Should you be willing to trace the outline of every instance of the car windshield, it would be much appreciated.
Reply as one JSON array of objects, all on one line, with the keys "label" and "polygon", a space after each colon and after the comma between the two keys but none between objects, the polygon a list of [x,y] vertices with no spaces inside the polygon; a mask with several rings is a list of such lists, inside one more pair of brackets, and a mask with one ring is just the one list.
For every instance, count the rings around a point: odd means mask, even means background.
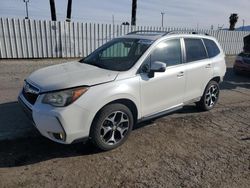
[{"label": "car windshield", "polygon": [[149,47],[154,41],[153,40],[143,39],[121,38],[116,38],[118,39],[114,39],[100,47],[88,56],[79,62],[84,63],[96,66],[105,69],[116,71],[125,71],[130,69],[142,55]]}]

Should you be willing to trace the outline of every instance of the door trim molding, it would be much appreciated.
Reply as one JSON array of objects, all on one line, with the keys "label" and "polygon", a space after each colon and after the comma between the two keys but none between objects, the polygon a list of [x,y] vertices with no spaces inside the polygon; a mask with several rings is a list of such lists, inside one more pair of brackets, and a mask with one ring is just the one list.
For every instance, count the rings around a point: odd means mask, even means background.
[{"label": "door trim molding", "polygon": [[182,103],[180,104],[179,104],[164,110],[156,113],[145,116],[139,119],[138,118],[138,123],[152,119],[162,116],[163,116],[178,110],[182,108],[184,104]]}]

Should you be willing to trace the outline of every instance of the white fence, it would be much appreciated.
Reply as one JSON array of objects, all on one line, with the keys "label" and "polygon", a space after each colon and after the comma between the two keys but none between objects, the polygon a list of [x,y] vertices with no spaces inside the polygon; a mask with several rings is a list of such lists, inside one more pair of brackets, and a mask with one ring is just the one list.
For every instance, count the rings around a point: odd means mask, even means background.
[{"label": "white fence", "polygon": [[[52,21],[30,20],[16,19],[0,18],[0,59],[7,58],[48,58],[71,57],[84,57],[101,45],[115,37],[120,36],[135,30],[154,30],[169,31],[173,30],[184,31],[190,31],[190,29],[184,28],[167,28],[144,26],[123,26],[119,25],[87,23],[71,22],[58,21],[56,22]],[[191,31],[206,33],[217,38],[224,50],[226,54],[232,55],[241,52],[243,47],[243,37],[250,34],[250,32],[214,30],[197,30],[195,29]]]}]

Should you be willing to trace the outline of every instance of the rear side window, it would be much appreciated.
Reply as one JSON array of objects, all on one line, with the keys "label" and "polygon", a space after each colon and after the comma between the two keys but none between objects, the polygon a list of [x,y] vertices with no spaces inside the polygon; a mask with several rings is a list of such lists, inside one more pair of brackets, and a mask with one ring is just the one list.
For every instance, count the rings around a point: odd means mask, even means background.
[{"label": "rear side window", "polygon": [[218,47],[214,41],[207,39],[203,39],[204,42],[208,53],[209,58],[211,58],[217,56],[220,52],[220,51]]},{"label": "rear side window", "polygon": [[207,58],[207,54],[205,48],[201,39],[192,39],[187,38],[183,40],[185,41],[186,56],[186,61],[189,62],[205,59]]}]

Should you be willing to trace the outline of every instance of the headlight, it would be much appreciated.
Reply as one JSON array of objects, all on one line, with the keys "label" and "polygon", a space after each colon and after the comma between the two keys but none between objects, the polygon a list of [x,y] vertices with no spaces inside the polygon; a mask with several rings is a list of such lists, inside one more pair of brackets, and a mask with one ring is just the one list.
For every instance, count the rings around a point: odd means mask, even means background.
[{"label": "headlight", "polygon": [[45,94],[45,95],[42,101],[43,103],[52,105],[53,106],[59,107],[63,107],[68,105],[72,103],[76,100],[89,89],[85,87],[80,87],[78,88],[70,89],[57,92],[54,92]]}]

